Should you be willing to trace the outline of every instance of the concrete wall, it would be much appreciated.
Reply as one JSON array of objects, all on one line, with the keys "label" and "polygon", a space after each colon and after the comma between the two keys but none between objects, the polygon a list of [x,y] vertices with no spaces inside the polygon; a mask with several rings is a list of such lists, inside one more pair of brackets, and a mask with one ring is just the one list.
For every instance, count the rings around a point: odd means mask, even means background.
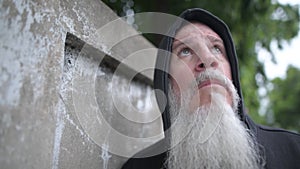
[{"label": "concrete wall", "polygon": [[[51,0],[47,1],[38,0],[34,1],[2,0],[0,4],[0,71],[0,168],[7,169],[76,168],[119,168],[124,161],[131,155],[162,137],[161,130],[161,122],[150,83],[152,79],[153,69],[143,70],[140,69],[153,67],[155,60],[153,46],[141,36],[127,37],[138,33],[120,20],[112,28],[104,26],[118,18],[110,9],[99,0],[79,1],[66,0],[62,1]],[[152,57],[145,57],[145,52],[132,57],[127,57],[132,53],[146,48],[147,55]],[[154,137],[136,143],[134,138],[143,138],[146,137]],[[141,72],[139,76],[132,81],[132,75]],[[121,62],[126,63],[122,66],[116,67]],[[149,122],[144,119],[154,119]],[[144,115],[138,114],[145,111]],[[124,62],[124,58],[129,58]]]}]

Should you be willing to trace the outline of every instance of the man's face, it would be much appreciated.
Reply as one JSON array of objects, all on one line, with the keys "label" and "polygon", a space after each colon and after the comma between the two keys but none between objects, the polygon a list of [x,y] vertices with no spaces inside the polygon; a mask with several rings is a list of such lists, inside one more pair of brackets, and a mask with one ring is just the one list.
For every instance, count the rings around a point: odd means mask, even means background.
[{"label": "man's face", "polygon": [[171,59],[170,68],[170,83],[168,96],[170,108],[170,117],[172,125],[170,141],[172,149],[169,152],[167,162],[169,168],[195,168],[195,166],[206,168],[259,168],[258,160],[260,157],[256,147],[256,142],[240,120],[237,113],[237,106],[239,101],[239,97],[232,81],[230,65],[227,59],[225,48],[222,39],[211,28],[199,23],[193,23],[185,26],[179,30],[175,37],[172,48],[173,55]]},{"label": "man's face", "polygon": [[212,100],[211,101],[212,92],[221,94],[228,101],[226,102],[232,105],[232,98],[226,86],[219,80],[211,78],[197,83],[196,78],[197,76],[206,70],[216,70],[223,74],[230,80],[232,79],[230,65],[227,59],[225,47],[223,42],[219,35],[207,26],[200,23],[194,23],[183,26],[176,34],[172,47],[172,51],[173,55],[171,59],[170,67],[171,81],[171,85],[173,86],[173,90],[177,98],[180,98],[182,93],[190,89],[193,83],[196,84],[195,93],[191,96],[190,109],[193,110],[200,106],[210,104]]}]

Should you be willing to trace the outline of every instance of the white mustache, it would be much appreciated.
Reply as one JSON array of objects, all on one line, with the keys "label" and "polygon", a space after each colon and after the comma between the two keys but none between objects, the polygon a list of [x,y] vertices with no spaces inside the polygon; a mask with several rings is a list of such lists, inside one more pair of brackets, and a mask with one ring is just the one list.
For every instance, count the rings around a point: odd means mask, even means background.
[{"label": "white mustache", "polygon": [[211,69],[207,69],[196,76],[194,81],[191,82],[190,88],[189,92],[192,94],[197,92],[199,86],[203,83],[209,80],[222,86],[227,90],[232,97],[233,99],[233,109],[236,110],[239,102],[239,97],[237,93],[236,92],[235,86],[233,85],[232,81],[221,72],[218,70]]},{"label": "white mustache", "polygon": [[229,79],[219,71],[217,70],[212,69],[208,69],[202,72],[198,75],[195,77],[195,81],[192,82],[191,86],[193,89],[197,89],[199,85],[200,85],[204,82],[209,80],[219,82],[217,83],[223,86],[228,90],[230,87],[229,85],[230,79]]}]

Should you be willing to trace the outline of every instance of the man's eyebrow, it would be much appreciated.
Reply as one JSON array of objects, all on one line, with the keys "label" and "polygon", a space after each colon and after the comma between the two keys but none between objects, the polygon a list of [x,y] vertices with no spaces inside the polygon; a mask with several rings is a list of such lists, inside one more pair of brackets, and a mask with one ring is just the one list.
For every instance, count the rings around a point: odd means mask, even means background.
[{"label": "man's eyebrow", "polygon": [[185,43],[183,42],[182,41],[178,39],[174,39],[172,46],[172,50],[176,49],[177,48],[181,45]]},{"label": "man's eyebrow", "polygon": [[222,39],[212,35],[207,35],[207,38],[212,42],[218,42],[224,44]]},{"label": "man's eyebrow", "polygon": [[186,38],[182,39],[175,39],[175,37],[172,45],[172,50],[177,48],[178,47],[182,45],[188,45],[191,40],[189,38],[185,39]]}]

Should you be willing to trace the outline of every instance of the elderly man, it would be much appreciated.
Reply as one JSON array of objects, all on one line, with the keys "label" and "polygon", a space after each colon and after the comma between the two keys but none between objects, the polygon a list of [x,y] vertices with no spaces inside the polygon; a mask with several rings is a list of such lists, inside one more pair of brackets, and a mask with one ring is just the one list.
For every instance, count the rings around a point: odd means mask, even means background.
[{"label": "elderly man", "polygon": [[157,98],[162,112],[165,134],[165,139],[148,148],[127,161],[123,167],[125,169],[152,169],[167,168],[171,169],[214,168],[234,168],[238,169],[251,168],[300,168],[300,135],[283,130],[264,127],[255,124],[244,111],[242,95],[240,87],[237,60],[234,46],[228,27],[219,19],[203,9],[188,9],[179,16],[184,19],[175,23],[171,29],[169,36],[164,38],[161,44],[157,60],[154,81],[154,87],[163,91],[168,96],[166,108],[163,99],[158,93]]}]

